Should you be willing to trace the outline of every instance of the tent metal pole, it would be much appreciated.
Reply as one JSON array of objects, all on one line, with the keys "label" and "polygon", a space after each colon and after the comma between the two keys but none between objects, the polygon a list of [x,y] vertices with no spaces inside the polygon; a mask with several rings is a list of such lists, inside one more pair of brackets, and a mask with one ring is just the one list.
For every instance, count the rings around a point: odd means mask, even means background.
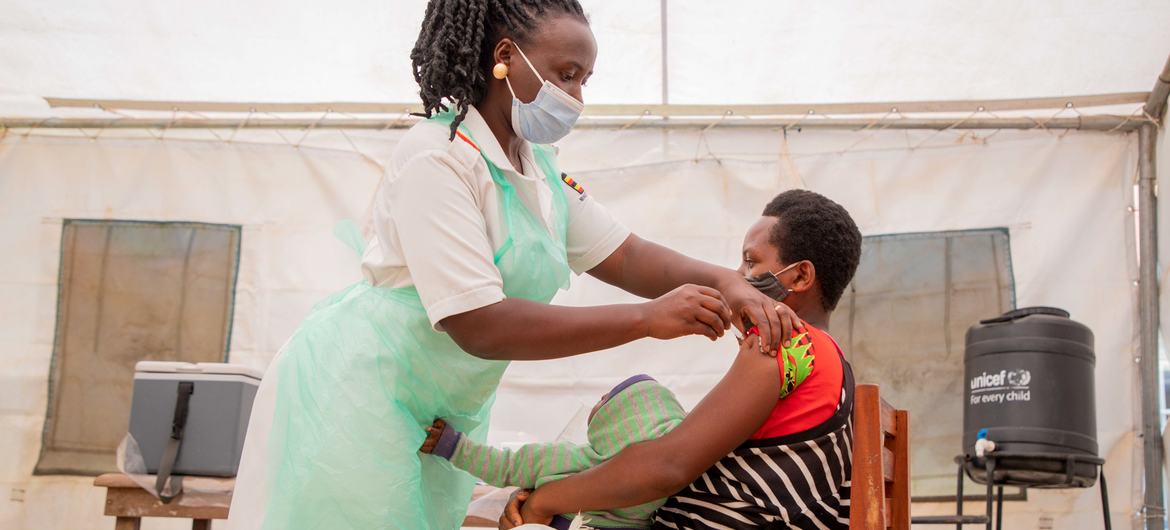
[{"label": "tent metal pole", "polygon": [[[811,114],[844,118],[848,115],[869,114],[881,116],[895,109],[902,114],[925,113],[955,113],[1025,111],[1074,108],[1086,113],[1085,109],[1118,105],[1143,105],[1149,98],[1149,92],[1123,93],[1054,97],[987,100],[911,101],[856,103],[822,103],[701,105],[691,104],[588,104],[585,117],[666,116],[673,118],[739,116],[801,116]],[[335,101],[331,102],[297,102],[285,103],[92,99],[44,97],[50,108],[75,108],[172,112],[207,112],[270,113],[306,112],[318,114],[325,112],[351,113],[382,113],[399,115],[422,111],[421,104],[413,102],[384,103]]]},{"label": "tent metal pole", "polygon": [[[959,130],[1034,129],[1057,130],[1087,130],[1126,133],[1137,129],[1149,119],[1142,117],[1111,115],[1086,115],[1074,117],[1049,119],[1021,118],[988,118],[972,119],[944,118],[912,118],[877,120],[852,118],[833,119],[800,117],[784,118],[725,119],[647,118],[639,120],[583,119],[576,126],[582,129],[616,129],[639,128],[662,129],[705,129],[717,124],[720,129],[798,129],[845,130],[880,129]],[[235,129],[340,129],[365,130],[406,129],[414,123],[413,119],[288,119],[251,118],[247,120],[215,118],[202,119],[128,118],[0,118],[0,127],[11,129]]]},{"label": "tent metal pole", "polygon": [[661,101],[662,105],[669,105],[669,63],[668,44],[669,40],[668,27],[668,0],[660,0],[660,13],[661,63]]},{"label": "tent metal pole", "polygon": [[1150,93],[1144,108],[1146,114],[1160,121],[1165,111],[1168,96],[1170,96],[1170,57],[1168,57],[1163,69]]},{"label": "tent metal pole", "polygon": [[1157,136],[1157,127],[1148,123],[1139,128],[1138,197],[1140,254],[1139,259],[1139,339],[1141,395],[1142,399],[1141,407],[1144,473],[1144,498],[1142,510],[1147,530],[1163,530],[1165,526],[1165,506],[1163,488],[1163,443],[1161,429],[1158,338],[1159,334],[1159,289],[1157,281],[1157,202],[1154,152]]},{"label": "tent metal pole", "polygon": [[584,128],[705,128],[717,125],[719,129],[752,128],[773,128],[824,130],[875,130],[889,129],[904,130],[909,129],[932,130],[990,130],[1005,129],[1028,130],[1039,129],[1108,131],[1113,132],[1131,132],[1150,120],[1143,117],[1112,115],[1084,115],[1075,117],[1046,119],[1026,117],[978,118],[905,118],[883,119],[801,117],[797,118],[703,119],[669,118],[671,120],[656,120],[648,117],[635,123],[628,120],[596,119],[582,120],[578,126]]}]

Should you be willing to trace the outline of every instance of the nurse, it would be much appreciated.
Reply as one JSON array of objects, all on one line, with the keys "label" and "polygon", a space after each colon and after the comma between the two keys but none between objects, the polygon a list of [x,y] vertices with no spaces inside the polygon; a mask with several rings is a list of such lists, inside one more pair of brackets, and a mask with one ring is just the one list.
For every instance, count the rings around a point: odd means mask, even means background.
[{"label": "nurse", "polygon": [[[375,200],[375,235],[363,258],[364,280],[318,304],[275,357],[256,396],[228,525],[240,529],[454,529],[461,524],[475,479],[439,458],[420,458],[417,449],[425,437],[424,427],[438,417],[482,443],[495,390],[509,361],[561,358],[609,348],[646,337],[666,339],[699,334],[714,340],[745,319],[761,325],[765,348],[773,352],[792,324],[772,300],[752,287],[737,272],[692,259],[633,235],[558,168],[552,144],[567,135],[583,109],[582,89],[593,70],[597,45],[581,7],[575,0],[431,0],[411,59],[427,117],[402,136]],[[587,273],[651,301],[591,308],[547,305],[555,293],[568,285],[570,272]]]}]

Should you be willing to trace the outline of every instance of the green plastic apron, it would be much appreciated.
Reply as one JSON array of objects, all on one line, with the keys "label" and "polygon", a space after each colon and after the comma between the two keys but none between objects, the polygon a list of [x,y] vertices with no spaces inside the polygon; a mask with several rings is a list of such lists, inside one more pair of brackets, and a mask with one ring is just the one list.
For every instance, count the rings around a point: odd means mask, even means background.
[{"label": "green plastic apron", "polygon": [[[323,301],[306,318],[276,360],[276,402],[267,444],[265,529],[455,529],[463,522],[475,479],[442,459],[417,453],[425,435],[423,427],[440,417],[480,443],[485,439],[496,388],[509,362],[484,360],[463,352],[448,335],[433,330],[415,288],[380,288],[363,281]],[[567,287],[569,275],[566,254],[567,206],[551,147],[533,145],[536,159],[554,193],[552,230],[520,201],[515,189],[490,159],[484,158],[498,191],[507,239],[493,256],[507,296],[547,303],[559,289]],[[451,114],[431,118],[449,125]]]}]

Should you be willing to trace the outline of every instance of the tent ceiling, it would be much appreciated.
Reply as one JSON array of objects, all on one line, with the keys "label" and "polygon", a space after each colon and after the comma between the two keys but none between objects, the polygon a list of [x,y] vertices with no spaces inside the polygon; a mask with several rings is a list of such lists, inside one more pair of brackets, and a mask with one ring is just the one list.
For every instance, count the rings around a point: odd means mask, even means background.
[{"label": "tent ceiling", "polygon": [[[833,4],[757,0],[728,3],[697,0],[667,0],[668,102],[678,104],[731,104],[989,99],[1148,91],[1170,48],[1164,21],[1170,20],[1170,3],[1147,0],[1032,1],[994,0],[977,4],[916,1]],[[414,101],[415,91],[408,58],[426,2],[420,0],[341,0],[327,4],[304,0],[233,2],[222,0],[180,3],[131,0],[55,3],[7,0],[0,6],[0,112],[30,96],[44,96],[213,101]],[[660,2],[584,0],[601,47],[596,74],[586,93],[588,103],[659,103],[663,100]]]}]

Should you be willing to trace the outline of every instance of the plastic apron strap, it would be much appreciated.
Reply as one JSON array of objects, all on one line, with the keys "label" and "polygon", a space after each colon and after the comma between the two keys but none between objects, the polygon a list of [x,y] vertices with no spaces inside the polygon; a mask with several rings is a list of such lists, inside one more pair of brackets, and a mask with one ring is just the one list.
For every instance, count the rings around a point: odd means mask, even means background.
[{"label": "plastic apron strap", "polygon": [[366,241],[357,225],[350,219],[345,219],[336,223],[333,232],[334,236],[353,250],[359,257],[363,256],[366,249]]}]

